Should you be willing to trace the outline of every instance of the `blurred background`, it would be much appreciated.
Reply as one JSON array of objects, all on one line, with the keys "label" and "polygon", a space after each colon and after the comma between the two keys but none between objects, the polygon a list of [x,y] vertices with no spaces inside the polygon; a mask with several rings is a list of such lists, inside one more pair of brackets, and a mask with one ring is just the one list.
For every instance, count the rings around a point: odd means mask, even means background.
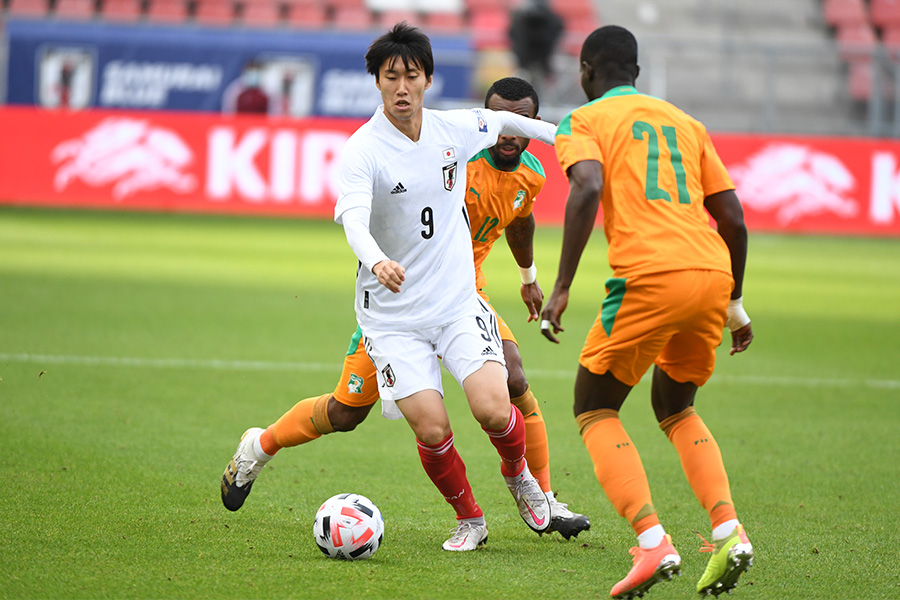
[{"label": "blurred background", "polygon": [[[751,224],[759,229],[897,235],[900,231],[900,154],[894,146],[900,134],[900,0],[347,0],[2,0],[0,122],[8,134],[0,150],[0,202],[223,211],[246,210],[327,217],[334,202],[333,167],[345,139],[380,104],[380,98],[362,58],[371,41],[401,19],[420,27],[432,38],[436,63],[434,83],[425,104],[439,109],[481,105],[486,88],[497,78],[516,74],[531,80],[540,92],[542,117],[557,122],[584,100],[578,77],[578,52],[586,35],[602,24],[619,24],[634,31],[640,46],[638,91],[665,98],[704,122],[735,179]],[[554,178],[546,195],[565,197],[565,181]],[[559,222],[559,206],[544,215],[549,223]],[[266,124],[236,118],[251,113]],[[555,162],[551,152],[540,157],[546,166]]]}]

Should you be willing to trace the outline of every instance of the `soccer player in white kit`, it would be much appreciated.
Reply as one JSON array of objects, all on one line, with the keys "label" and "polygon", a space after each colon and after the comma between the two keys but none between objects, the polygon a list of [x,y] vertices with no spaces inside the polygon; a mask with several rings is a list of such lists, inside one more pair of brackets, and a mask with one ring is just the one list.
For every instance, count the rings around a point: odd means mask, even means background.
[{"label": "soccer player in white kit", "polygon": [[464,388],[471,410],[501,456],[501,470],[523,519],[534,531],[545,532],[550,524],[549,502],[524,461],[525,429],[522,413],[509,401],[503,352],[494,312],[477,296],[469,222],[465,207],[466,162],[476,153],[496,143],[500,133],[554,142],[555,125],[511,113],[476,110],[434,111],[423,108],[424,93],[432,84],[433,60],[429,38],[403,21],[372,43],[366,55],[366,65],[382,95],[383,105],[348,141],[342,153],[335,221],[344,227],[348,242],[359,260],[355,308],[368,353],[376,368],[384,416],[406,419],[416,436],[419,454],[426,473],[456,512],[458,524],[442,549],[453,551],[473,550],[486,542],[488,533],[483,513],[473,497],[463,462],[453,444],[453,436],[443,399],[440,361]]}]

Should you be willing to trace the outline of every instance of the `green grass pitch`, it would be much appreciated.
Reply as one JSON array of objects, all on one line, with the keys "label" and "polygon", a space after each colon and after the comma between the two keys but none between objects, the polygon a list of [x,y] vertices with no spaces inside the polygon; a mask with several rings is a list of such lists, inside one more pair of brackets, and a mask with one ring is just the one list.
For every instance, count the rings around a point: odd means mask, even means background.
[{"label": "green grass pitch", "polygon": [[[535,323],[527,324],[518,293],[518,271],[502,241],[485,267],[492,302],[518,335],[527,373],[548,423],[554,488],[571,508],[590,516],[593,528],[572,541],[533,534],[521,521],[498,473],[497,455],[470,415],[457,384],[445,373],[446,398],[458,445],[491,531],[485,549],[460,555],[439,550],[453,524],[453,514],[424,475],[407,424],[385,420],[376,412],[354,433],[333,435],[282,453],[264,470],[242,511],[229,513],[219,500],[219,480],[244,428],[269,425],[297,400],[332,391],[355,323],[352,307],[355,260],[339,227],[327,221],[41,210],[0,208],[0,482],[0,598],[255,598],[602,599],[630,567],[631,532],[603,496],[571,415],[571,390],[578,351],[602,298],[607,269],[603,233],[596,230],[575,280],[560,347],[543,340]],[[744,298],[757,337],[748,352],[732,358],[722,346],[715,377],[698,394],[697,406],[722,448],[737,508],[755,546],[756,562],[735,591],[742,598],[900,598],[900,482],[900,240],[752,235]],[[648,598],[691,598],[706,561],[694,531],[708,537],[709,523],[684,479],[677,456],[653,419],[646,380],[637,386],[622,411],[623,421],[642,455],[659,514],[684,558],[684,577],[652,588]],[[311,536],[313,515],[324,498],[345,491],[363,493],[378,504],[387,523],[384,543],[373,559],[348,564],[323,558]],[[539,280],[549,294],[557,264],[562,230],[540,227],[535,238]]]}]

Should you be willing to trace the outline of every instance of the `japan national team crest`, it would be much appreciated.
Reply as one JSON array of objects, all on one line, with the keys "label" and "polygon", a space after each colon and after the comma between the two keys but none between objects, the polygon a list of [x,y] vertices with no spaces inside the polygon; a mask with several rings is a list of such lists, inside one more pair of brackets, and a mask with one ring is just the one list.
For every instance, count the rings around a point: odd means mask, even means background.
[{"label": "japan national team crest", "polygon": [[458,163],[456,162],[443,167],[443,180],[444,186],[447,191],[452,191],[457,179]]},{"label": "japan national team crest", "polygon": [[395,381],[394,374],[389,363],[382,371],[385,387],[393,387]]}]

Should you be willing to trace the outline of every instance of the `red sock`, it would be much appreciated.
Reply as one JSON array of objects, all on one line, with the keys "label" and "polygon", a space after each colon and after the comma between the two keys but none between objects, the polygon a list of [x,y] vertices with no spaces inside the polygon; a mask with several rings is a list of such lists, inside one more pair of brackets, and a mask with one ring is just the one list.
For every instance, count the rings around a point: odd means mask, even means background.
[{"label": "red sock", "polygon": [[457,519],[465,519],[482,517],[483,513],[474,498],[471,487],[467,478],[465,465],[453,444],[453,433],[436,445],[429,445],[417,440],[418,450],[421,462],[427,474],[449,504],[453,507],[457,514]]},{"label": "red sock", "polygon": [[519,409],[514,405],[510,405],[510,421],[503,430],[491,430],[483,428],[500,455],[501,459],[501,473],[505,476],[515,476],[521,473],[525,465],[524,457],[525,451],[526,430],[524,420]]}]

